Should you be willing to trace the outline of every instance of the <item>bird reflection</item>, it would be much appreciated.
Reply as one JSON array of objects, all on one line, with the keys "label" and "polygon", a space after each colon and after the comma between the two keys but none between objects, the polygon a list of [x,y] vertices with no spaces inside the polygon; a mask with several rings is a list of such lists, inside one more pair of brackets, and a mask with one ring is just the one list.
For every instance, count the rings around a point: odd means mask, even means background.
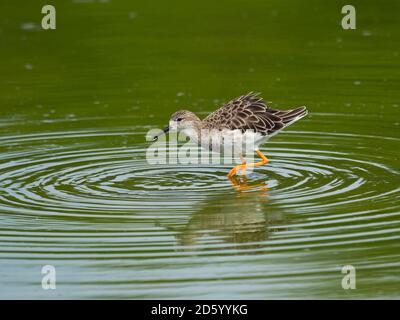
[{"label": "bird reflection", "polygon": [[269,189],[265,181],[257,182],[250,184],[248,184],[248,180],[246,176],[244,175],[239,177],[236,176],[228,177],[234,188],[239,192],[253,190],[260,190],[260,193],[264,192],[267,197]]},{"label": "bird reflection", "polygon": [[209,249],[211,244],[214,251],[221,247],[221,250],[226,250],[227,246],[215,246],[215,244],[222,243],[229,244],[238,249],[245,249],[265,247],[265,242],[270,236],[274,229],[279,230],[279,224],[284,222],[283,214],[277,207],[270,204],[268,197],[268,187],[265,181],[253,181],[249,183],[246,177],[233,177],[231,181],[236,192],[229,192],[210,197],[202,204],[198,211],[193,215],[184,228],[179,230],[176,235],[178,247],[182,250],[199,250],[200,248]]}]

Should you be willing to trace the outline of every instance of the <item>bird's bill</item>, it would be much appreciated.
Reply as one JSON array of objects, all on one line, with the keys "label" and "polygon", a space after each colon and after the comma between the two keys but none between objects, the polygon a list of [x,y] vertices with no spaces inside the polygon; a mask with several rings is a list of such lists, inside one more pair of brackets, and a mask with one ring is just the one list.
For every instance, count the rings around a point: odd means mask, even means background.
[{"label": "bird's bill", "polygon": [[169,132],[170,128],[171,127],[167,126],[161,131],[163,132],[159,134],[155,136],[154,136],[152,141],[154,141],[158,140],[159,137],[163,134],[165,134]]}]

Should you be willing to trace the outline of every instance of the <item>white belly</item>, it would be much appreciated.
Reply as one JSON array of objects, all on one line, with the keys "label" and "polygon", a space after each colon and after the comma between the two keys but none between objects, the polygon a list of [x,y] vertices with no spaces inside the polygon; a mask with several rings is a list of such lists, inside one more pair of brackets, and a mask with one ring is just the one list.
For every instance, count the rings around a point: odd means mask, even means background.
[{"label": "white belly", "polygon": [[258,149],[259,146],[268,140],[268,136],[249,130],[244,133],[239,130],[201,130],[200,139],[196,133],[190,130],[184,130],[184,134],[190,137],[192,141],[200,145],[204,148],[219,153],[228,153],[236,155],[251,153]]}]

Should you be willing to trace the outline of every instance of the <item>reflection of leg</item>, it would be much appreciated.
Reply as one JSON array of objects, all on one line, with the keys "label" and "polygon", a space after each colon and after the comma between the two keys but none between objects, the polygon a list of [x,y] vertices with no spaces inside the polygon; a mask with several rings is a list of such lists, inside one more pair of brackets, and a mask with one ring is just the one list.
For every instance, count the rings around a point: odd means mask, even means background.
[{"label": "reflection of leg", "polygon": [[254,190],[259,190],[267,192],[269,189],[267,185],[264,181],[256,184],[250,185],[247,184],[247,177],[243,176],[239,178],[235,176],[230,176],[228,177],[231,182],[233,186],[237,191]]},{"label": "reflection of leg", "polygon": [[[232,177],[234,175],[240,170],[245,170],[246,168],[253,167],[261,166],[266,164],[270,161],[258,150],[256,150],[256,153],[260,156],[262,160],[256,163],[252,163],[246,164],[247,163],[242,164],[243,165],[238,165],[232,168],[230,172],[228,173],[228,177]],[[242,163],[244,158],[241,157],[242,161]]]}]

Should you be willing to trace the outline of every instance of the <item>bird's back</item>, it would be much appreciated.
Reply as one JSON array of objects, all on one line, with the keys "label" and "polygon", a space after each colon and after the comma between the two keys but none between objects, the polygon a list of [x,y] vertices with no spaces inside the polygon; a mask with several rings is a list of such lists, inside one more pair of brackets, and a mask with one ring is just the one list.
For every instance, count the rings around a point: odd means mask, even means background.
[{"label": "bird's back", "polygon": [[241,96],[229,102],[205,118],[202,122],[202,128],[210,130],[215,129],[222,130],[226,129],[231,130],[240,130],[243,132],[250,130],[266,135],[272,135],[303,117],[307,114],[307,110],[304,106],[289,110],[279,110],[269,108],[259,94],[250,92],[246,95]]}]

